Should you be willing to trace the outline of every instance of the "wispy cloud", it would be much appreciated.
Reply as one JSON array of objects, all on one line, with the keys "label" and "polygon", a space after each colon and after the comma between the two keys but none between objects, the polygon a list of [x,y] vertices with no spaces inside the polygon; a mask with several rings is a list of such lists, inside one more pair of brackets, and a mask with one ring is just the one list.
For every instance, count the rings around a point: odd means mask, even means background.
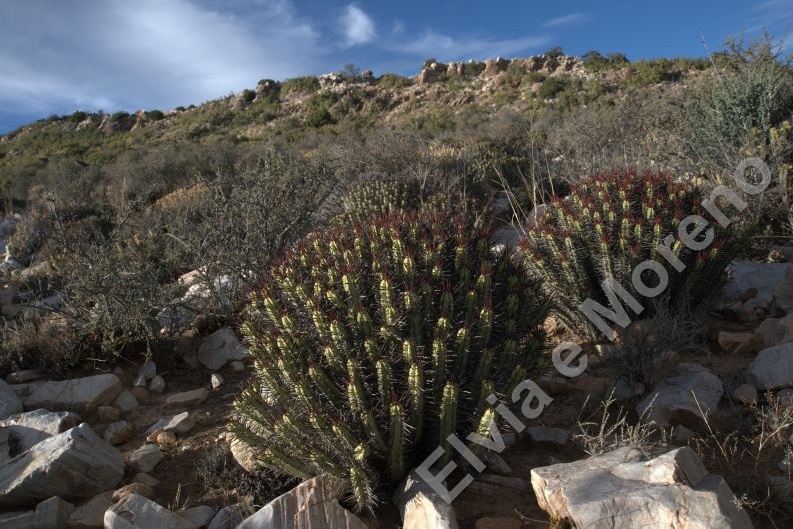
[{"label": "wispy cloud", "polygon": [[547,44],[550,39],[545,36],[529,36],[511,39],[487,39],[472,37],[454,37],[432,31],[428,31],[419,37],[408,41],[395,44],[391,46],[395,51],[421,56],[425,58],[432,56],[442,60],[457,60],[471,58],[479,58],[511,55]]},{"label": "wispy cloud", "polygon": [[0,10],[0,112],[65,112],[76,109],[163,108],[215,98],[254,84],[259,77],[285,77],[313,70],[321,58],[318,34],[310,23],[297,16],[288,2],[281,0],[235,0],[241,11],[229,10],[227,5],[216,0],[140,0],[133,3],[125,0],[52,2],[44,0],[29,0],[23,3],[5,3]]},{"label": "wispy cloud", "polygon": [[353,4],[347,6],[344,13],[340,18],[340,22],[346,41],[347,47],[368,43],[375,37],[375,26],[374,22],[363,10]]},{"label": "wispy cloud", "polygon": [[551,19],[550,19],[543,23],[543,27],[548,28],[552,28],[564,26],[570,26],[581,25],[589,20],[589,16],[583,13],[578,12],[556,17]]}]

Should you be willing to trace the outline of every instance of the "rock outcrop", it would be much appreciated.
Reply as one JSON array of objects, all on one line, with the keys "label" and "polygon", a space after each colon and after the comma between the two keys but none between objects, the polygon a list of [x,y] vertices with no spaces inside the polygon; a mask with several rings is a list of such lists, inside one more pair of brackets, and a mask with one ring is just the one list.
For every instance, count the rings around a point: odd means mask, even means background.
[{"label": "rock outcrop", "polygon": [[325,477],[317,477],[302,483],[292,490],[278,497],[238,525],[236,529],[310,529],[317,528],[352,529],[368,529],[367,525],[351,512],[343,508],[338,502],[343,490],[343,484],[336,479]]},{"label": "rock outcrop", "polygon": [[42,441],[29,450],[0,465],[0,507],[30,506],[53,496],[59,496],[65,499],[90,498],[117,485],[124,475],[124,463],[121,453],[96,435],[88,424],[85,423]]}]

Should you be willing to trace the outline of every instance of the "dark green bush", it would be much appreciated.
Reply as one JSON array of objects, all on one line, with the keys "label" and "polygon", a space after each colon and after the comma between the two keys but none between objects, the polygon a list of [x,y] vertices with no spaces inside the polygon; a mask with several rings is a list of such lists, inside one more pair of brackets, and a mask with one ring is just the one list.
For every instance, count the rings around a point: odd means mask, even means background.
[{"label": "dark green bush", "polygon": [[413,84],[411,79],[396,74],[386,73],[381,76],[377,81],[378,85],[384,88],[391,89],[400,89],[404,88]]},{"label": "dark green bush", "polygon": [[147,111],[146,113],[146,117],[154,121],[158,121],[164,119],[165,116],[163,112],[155,109],[156,110]]},{"label": "dark green bush", "polygon": [[558,58],[564,55],[564,52],[562,48],[557,46],[550,49],[545,52],[544,55],[548,57],[553,59]]},{"label": "dark green bush", "polygon": [[564,76],[556,76],[554,77],[550,77],[545,80],[540,88],[539,93],[540,97],[547,99],[553,98],[567,87],[570,81]]},{"label": "dark green bush", "polygon": [[292,92],[305,94],[309,94],[317,91],[321,88],[319,80],[316,76],[305,76],[301,77],[298,77],[285,80],[281,86],[281,95],[287,95]]},{"label": "dark green bush", "polygon": [[120,111],[113,113],[110,117],[110,122],[113,123],[118,123],[127,119],[131,117],[129,113],[124,111]]},{"label": "dark green bush", "polygon": [[463,217],[427,211],[420,213],[398,213],[369,223],[341,227],[313,234],[286,255],[254,298],[243,331],[256,359],[256,380],[235,403],[238,416],[230,427],[237,437],[255,448],[264,464],[302,478],[326,473],[346,480],[359,509],[372,509],[382,485],[396,481],[453,433],[487,432],[494,412],[484,400],[491,394],[507,394],[539,365],[544,336],[539,326],[547,313],[537,285],[507,254],[493,254],[489,247],[489,230],[478,228]]}]

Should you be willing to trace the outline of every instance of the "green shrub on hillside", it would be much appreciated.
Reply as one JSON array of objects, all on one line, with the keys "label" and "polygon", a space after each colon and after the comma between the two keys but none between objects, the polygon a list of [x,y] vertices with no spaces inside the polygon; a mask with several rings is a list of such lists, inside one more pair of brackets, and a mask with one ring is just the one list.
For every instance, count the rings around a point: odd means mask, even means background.
[{"label": "green shrub on hillside", "polygon": [[747,150],[759,148],[763,150],[770,146],[772,138],[771,131],[791,116],[793,109],[793,82],[790,65],[781,62],[782,47],[767,36],[745,45],[742,40],[730,40],[727,44],[728,51],[719,61],[721,65],[694,94],[694,100],[687,110],[687,126],[685,132],[696,155],[706,164],[721,170],[734,166]]},{"label": "green shrub on hillside", "polygon": [[535,282],[504,253],[494,255],[489,248],[489,233],[461,216],[426,211],[422,213],[396,213],[376,221],[331,229],[311,235],[279,262],[254,298],[243,331],[256,359],[256,380],[234,404],[238,414],[230,427],[236,436],[253,447],[264,464],[302,478],[328,474],[345,480],[359,509],[373,509],[383,485],[395,482],[456,431],[464,435],[474,431],[487,435],[495,413],[485,401],[490,394],[509,394],[518,383],[535,372],[540,363],[544,337],[540,326],[546,315],[546,305]]},{"label": "green shrub on hillside", "polygon": [[386,73],[381,76],[377,81],[378,85],[384,88],[391,89],[401,89],[412,85],[413,83],[411,79],[396,74]]},{"label": "green shrub on hillside", "polygon": [[556,76],[554,77],[550,77],[545,80],[539,90],[539,95],[544,99],[551,99],[564,90],[569,85],[569,78],[562,76]]},{"label": "green shrub on hillside", "polygon": [[304,76],[302,77],[298,77],[285,80],[281,86],[281,95],[287,95],[293,92],[305,94],[310,94],[317,91],[321,88],[319,80],[316,76]]}]

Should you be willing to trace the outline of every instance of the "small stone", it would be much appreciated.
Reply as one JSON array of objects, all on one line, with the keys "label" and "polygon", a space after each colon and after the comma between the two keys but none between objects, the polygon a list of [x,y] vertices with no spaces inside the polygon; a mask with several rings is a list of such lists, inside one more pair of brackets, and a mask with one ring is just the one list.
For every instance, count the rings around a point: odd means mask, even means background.
[{"label": "small stone", "polygon": [[725,351],[736,354],[751,353],[756,353],[760,348],[760,339],[756,338],[754,333],[746,332],[734,332],[720,331],[718,337],[718,343]]},{"label": "small stone", "polygon": [[104,434],[104,438],[109,444],[116,445],[122,444],[128,441],[132,438],[133,432],[132,426],[127,422],[122,420],[109,425]]},{"label": "small stone", "polygon": [[148,381],[147,380],[145,376],[141,375],[140,375],[135,378],[133,385],[135,387],[144,387],[146,386]]},{"label": "small stone", "polygon": [[73,505],[59,497],[55,496],[48,499],[38,504],[35,511],[35,525],[36,529],[58,529],[65,528],[67,522],[75,509]]},{"label": "small stone", "polygon": [[143,483],[138,482],[134,483],[131,483],[120,488],[113,492],[112,501],[115,503],[123,499],[130,494],[136,494],[147,498],[152,499],[155,493],[152,487]]},{"label": "small stone", "polygon": [[213,389],[217,389],[222,385],[224,381],[223,377],[216,373],[211,375],[211,384]]},{"label": "small stone", "polygon": [[195,507],[175,512],[180,516],[186,519],[192,523],[197,527],[207,527],[213,518],[217,510],[216,508],[205,506],[197,506]]},{"label": "small stone", "polygon": [[162,445],[166,445],[176,443],[176,438],[175,434],[169,431],[163,431],[158,434],[156,440],[157,444]]},{"label": "small stone", "polygon": [[793,343],[789,343],[764,349],[759,353],[750,365],[749,371],[757,388],[762,390],[783,388],[793,386]]},{"label": "small stone", "polygon": [[487,469],[497,474],[504,475],[508,475],[512,474],[512,469],[500,455],[494,452],[488,452],[486,455],[486,461]]},{"label": "small stone", "polygon": [[112,490],[103,492],[93,498],[72,513],[68,521],[68,529],[95,529],[103,527],[103,520],[105,511],[115,502],[111,499],[114,493]]},{"label": "small stone", "polygon": [[232,361],[230,365],[231,370],[235,372],[240,372],[245,370],[245,365],[243,362],[239,361]]},{"label": "small stone", "polygon": [[679,443],[686,443],[692,439],[697,436],[697,432],[690,430],[684,426],[680,425],[676,426],[672,429],[672,440]]},{"label": "small stone", "polygon": [[118,396],[114,402],[114,406],[120,409],[122,413],[128,412],[138,407],[139,403],[133,394],[129,391],[122,391]]},{"label": "small stone", "polygon": [[757,390],[753,385],[744,384],[735,388],[732,393],[732,396],[734,400],[740,403],[749,405],[756,404],[758,400],[758,394]]},{"label": "small stone", "polygon": [[521,529],[523,525],[521,521],[515,518],[509,517],[484,517],[477,520],[475,524],[475,529]]},{"label": "small stone", "polygon": [[148,389],[144,387],[135,387],[130,390],[130,393],[139,401],[143,401],[143,402],[147,401],[150,397],[150,393]]},{"label": "small stone", "polygon": [[155,361],[149,360],[141,366],[138,372],[138,377],[143,376],[147,380],[151,380],[156,376],[157,372],[157,367]]},{"label": "small stone", "polygon": [[162,376],[158,375],[153,378],[149,384],[149,390],[155,393],[162,393],[165,388],[165,382]]},{"label": "small stone", "polygon": [[181,434],[185,434],[193,428],[195,424],[195,413],[184,412],[174,416],[169,419],[163,418],[160,419],[149,427],[146,432],[148,434],[161,431],[170,431]]},{"label": "small stone", "polygon": [[165,400],[165,405],[168,407],[183,407],[200,404],[206,401],[209,396],[209,391],[205,388],[199,388],[194,390],[169,395]]},{"label": "small stone", "polygon": [[571,435],[570,431],[558,428],[542,426],[532,426],[527,429],[527,433],[535,443],[547,443],[562,446],[567,444]]},{"label": "small stone", "polygon": [[158,428],[152,432],[147,436],[146,441],[150,443],[155,443],[157,442],[157,438],[159,434],[164,432],[165,430],[162,428]]},{"label": "small stone", "polygon": [[119,420],[121,416],[121,411],[117,408],[113,406],[99,406],[97,409],[97,414],[99,418],[100,422],[105,423],[114,422]]},{"label": "small stone", "polygon": [[147,444],[142,447],[131,454],[130,459],[131,464],[142,472],[151,472],[162,459],[162,454],[158,446],[154,444]]},{"label": "small stone", "polygon": [[140,495],[134,494],[128,494],[120,501],[109,508],[104,515],[104,527],[110,529],[156,529],[196,529],[194,524],[152,501]]},{"label": "small stone", "polygon": [[223,508],[218,511],[212,519],[207,528],[208,529],[234,529],[243,521],[244,517],[243,513],[244,509],[239,505],[232,505]]}]

